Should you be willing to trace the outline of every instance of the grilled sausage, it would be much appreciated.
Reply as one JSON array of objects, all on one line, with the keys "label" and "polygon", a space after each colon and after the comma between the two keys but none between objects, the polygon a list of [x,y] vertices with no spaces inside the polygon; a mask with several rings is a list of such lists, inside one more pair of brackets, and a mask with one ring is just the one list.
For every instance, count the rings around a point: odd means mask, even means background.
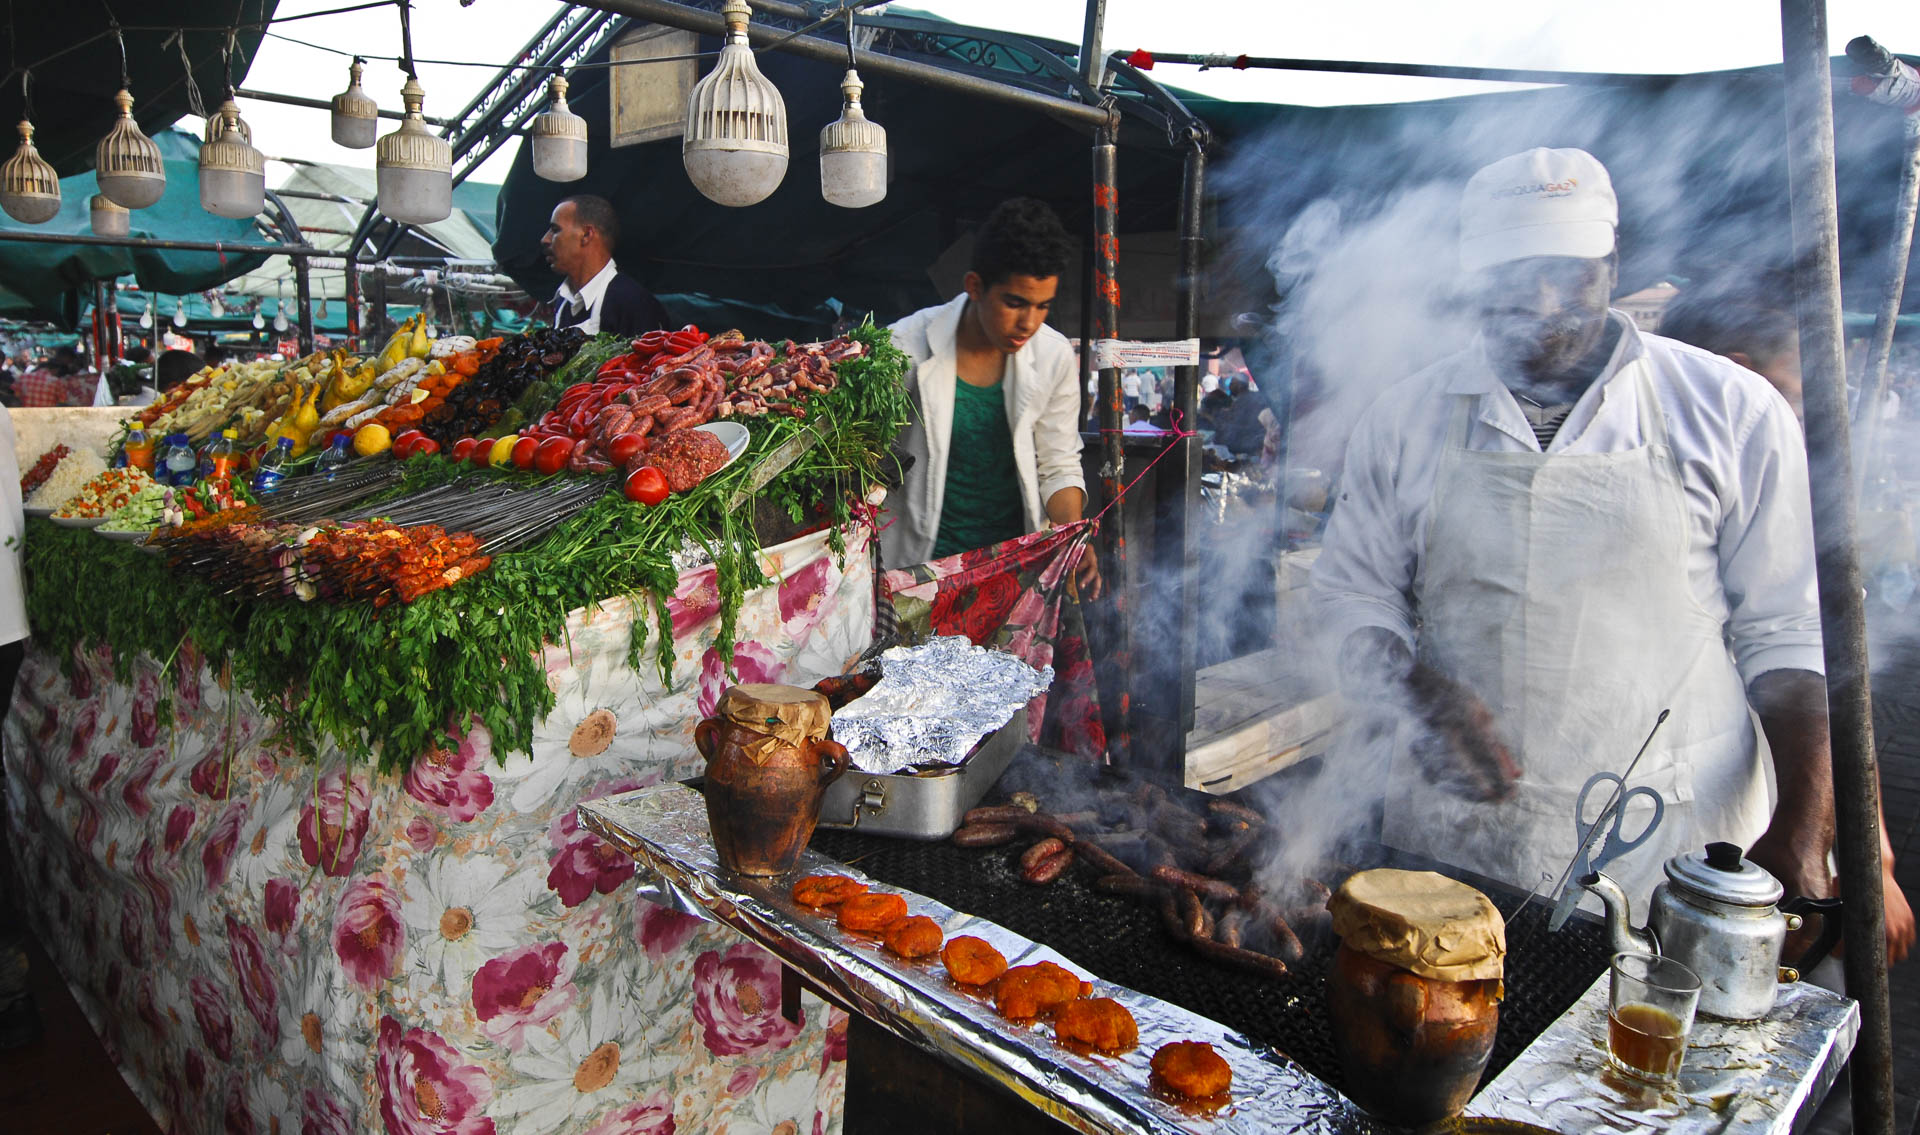
[{"label": "grilled sausage", "polygon": [[1231,884],[1221,880],[1182,870],[1176,867],[1161,865],[1151,871],[1152,876],[1174,886],[1187,888],[1216,901],[1231,903],[1240,897],[1240,890]]},{"label": "grilled sausage", "polygon": [[1074,850],[1058,840],[1048,839],[1035,846],[1056,845],[1048,853],[1037,858],[1029,865],[1023,861],[1022,877],[1028,884],[1043,885],[1055,881],[1073,862]]},{"label": "grilled sausage", "polygon": [[1203,957],[1239,968],[1265,977],[1284,977],[1290,972],[1286,963],[1281,959],[1210,939],[1192,939],[1192,945]]},{"label": "grilled sausage", "polygon": [[1050,857],[1065,849],[1065,842],[1057,838],[1049,837],[1036,842],[1025,851],[1020,859],[1023,872],[1030,870],[1042,860]]},{"label": "grilled sausage", "polygon": [[1013,826],[1006,824],[977,823],[963,826],[953,833],[952,842],[961,847],[980,848],[1000,846],[1012,841],[1018,833]]},{"label": "grilled sausage", "polygon": [[1188,937],[1195,939],[1211,937],[1209,924],[1211,920],[1198,894],[1194,890],[1184,888],[1178,891],[1179,913]]},{"label": "grilled sausage", "polygon": [[1113,875],[1135,875],[1131,868],[1095,843],[1085,840],[1075,840],[1074,846],[1077,857],[1088,864],[1102,876]]}]

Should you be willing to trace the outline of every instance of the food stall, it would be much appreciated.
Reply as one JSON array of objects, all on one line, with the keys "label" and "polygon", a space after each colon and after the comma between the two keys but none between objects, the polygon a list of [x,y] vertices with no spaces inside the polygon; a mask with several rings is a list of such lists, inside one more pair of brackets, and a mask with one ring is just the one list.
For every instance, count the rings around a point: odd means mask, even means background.
[{"label": "food stall", "polygon": [[[631,864],[577,825],[578,802],[697,772],[689,732],[731,680],[811,680],[840,672],[873,641],[870,491],[899,418],[898,355],[871,325],[827,344],[763,343],[736,335],[680,346],[536,334],[489,345],[408,338],[366,386],[422,413],[418,452],[396,460],[391,441],[326,473],[319,444],[285,467],[271,492],[236,473],[217,491],[136,484],[160,476],[76,450],[38,473],[60,504],[32,494],[25,564],[33,639],[6,729],[7,820],[28,919],[141,1101],[165,1126],[343,1131],[402,1106],[505,1131],[690,1129],[830,1122],[840,1105],[840,1032],[827,1006],[809,1001],[801,1021],[779,1017],[774,963],[735,936],[634,897]],[[220,440],[220,427],[307,439],[300,407],[352,404],[362,361],[342,355],[208,371],[134,423]],[[599,464],[624,444],[549,416],[607,394],[580,426],[610,420],[620,394],[690,368],[663,396],[702,412],[679,424],[733,434],[710,468],[705,447],[646,446],[666,497],[650,505],[621,491],[627,475],[519,468],[511,450],[536,432]],[[448,379],[417,399],[393,374]],[[528,391],[547,409],[503,426]]]}]

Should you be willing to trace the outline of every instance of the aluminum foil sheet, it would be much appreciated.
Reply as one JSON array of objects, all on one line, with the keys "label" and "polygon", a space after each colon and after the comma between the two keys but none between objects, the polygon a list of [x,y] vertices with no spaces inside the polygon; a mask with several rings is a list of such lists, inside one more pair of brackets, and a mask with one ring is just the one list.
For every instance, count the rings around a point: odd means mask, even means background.
[{"label": "aluminum foil sheet", "polygon": [[998,729],[1053,682],[1052,667],[1036,669],[1011,654],[979,647],[961,636],[939,636],[919,645],[893,647],[880,654],[882,677],[871,690],[834,713],[830,735],[847,749],[854,768],[870,773],[895,773],[913,767],[960,764],[980,740]]},{"label": "aluminum foil sheet", "polygon": [[[949,936],[964,932],[988,940],[1015,965],[1051,960],[1095,982],[1095,995],[1117,998],[1135,1015],[1141,1037],[1138,1048],[1122,1057],[1081,1056],[1055,1043],[1050,1024],[1018,1026],[1001,1019],[989,999],[963,991],[949,980],[938,957],[908,962],[885,952],[878,943],[841,932],[831,919],[790,901],[791,878],[828,871],[863,878],[858,871],[808,850],[793,877],[762,881],[722,873],[712,848],[704,801],[694,790],[670,784],[593,801],[579,807],[581,823],[637,858],[642,898],[735,928],[797,970],[816,992],[958,1066],[988,1075],[1043,1111],[1086,1135],[1192,1132],[1207,1135],[1366,1132],[1371,1126],[1340,1094],[1281,1055],[1187,1010],[1102,981],[1072,960],[990,922],[904,892],[910,913],[931,916]],[[1174,1039],[1211,1042],[1234,1069],[1232,1103],[1209,1114],[1162,1098],[1149,1085],[1149,1061],[1155,1049]]]},{"label": "aluminum foil sheet", "polygon": [[1619,1135],[1659,1132],[1789,1135],[1804,1111],[1819,1105],[1853,1048],[1860,1026],[1856,1002],[1805,982],[1781,986],[1773,1013],[1761,1022],[1735,1023],[1697,1018],[1676,1089],[1663,1091],[1606,1071],[1606,1038],[1609,980],[1604,973],[1579,1001],[1471,1101],[1467,1114],[1521,1121],[1557,1131]]}]

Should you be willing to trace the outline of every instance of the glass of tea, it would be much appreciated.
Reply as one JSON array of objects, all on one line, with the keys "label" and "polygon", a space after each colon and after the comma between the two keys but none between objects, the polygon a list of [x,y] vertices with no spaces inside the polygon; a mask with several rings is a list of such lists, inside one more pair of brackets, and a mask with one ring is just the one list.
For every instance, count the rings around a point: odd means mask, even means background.
[{"label": "glass of tea", "polygon": [[1701,981],[1691,969],[1676,961],[1650,953],[1625,952],[1614,955],[1610,965],[1611,993],[1608,1026],[1609,1065],[1617,1071],[1656,1084],[1666,1085],[1676,1083],[1701,992]]}]

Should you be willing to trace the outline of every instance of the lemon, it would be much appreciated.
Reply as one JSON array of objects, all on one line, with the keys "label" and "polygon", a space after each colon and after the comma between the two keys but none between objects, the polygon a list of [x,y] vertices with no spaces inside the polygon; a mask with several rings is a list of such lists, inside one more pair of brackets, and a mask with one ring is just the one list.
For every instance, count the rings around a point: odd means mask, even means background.
[{"label": "lemon", "polygon": [[356,453],[362,456],[370,457],[388,451],[391,446],[391,437],[387,428],[377,423],[370,423],[360,427],[353,437],[353,447]]},{"label": "lemon", "polygon": [[519,440],[517,435],[509,434],[493,441],[489,454],[489,463],[493,466],[512,466],[511,455],[514,444]]}]

